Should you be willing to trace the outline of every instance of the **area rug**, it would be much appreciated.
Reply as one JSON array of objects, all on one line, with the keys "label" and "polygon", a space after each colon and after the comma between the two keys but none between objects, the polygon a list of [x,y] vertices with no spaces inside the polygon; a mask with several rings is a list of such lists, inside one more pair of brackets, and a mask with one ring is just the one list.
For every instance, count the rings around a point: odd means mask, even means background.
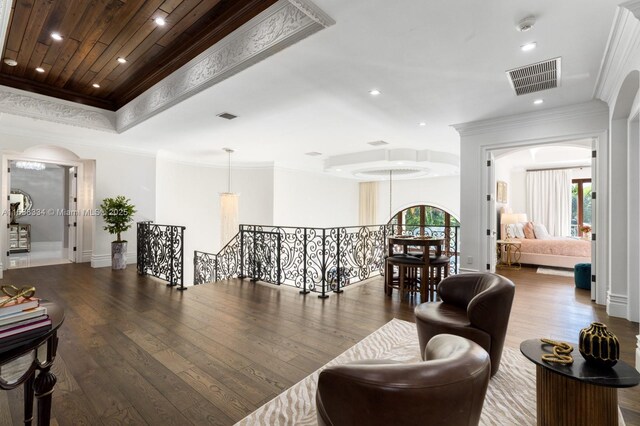
[{"label": "area rug", "polygon": [[[406,362],[416,362],[420,360],[416,327],[414,323],[393,319],[321,368],[270,401],[236,424],[236,426],[273,425],[306,425],[313,426],[317,425],[315,405],[315,397],[317,381],[320,371],[328,366],[366,359],[387,359]],[[504,348],[500,371],[490,380],[480,423],[482,425],[519,426],[536,424],[535,366],[516,350],[509,348]],[[624,426],[621,414],[619,426]]]},{"label": "area rug", "polygon": [[[491,380],[485,402],[481,421],[481,425],[535,425],[535,365],[525,359],[519,352],[509,348],[505,348],[500,369],[496,376]],[[414,323],[394,319],[328,363],[327,366],[346,363],[364,359],[390,359],[409,363],[420,361],[416,327]],[[242,420],[236,425],[317,425],[315,406],[315,395],[317,380],[322,367]]]},{"label": "area rug", "polygon": [[564,269],[548,268],[538,267],[537,272],[539,274],[553,275],[569,277],[573,278],[574,277],[574,273],[573,271],[568,269]]}]

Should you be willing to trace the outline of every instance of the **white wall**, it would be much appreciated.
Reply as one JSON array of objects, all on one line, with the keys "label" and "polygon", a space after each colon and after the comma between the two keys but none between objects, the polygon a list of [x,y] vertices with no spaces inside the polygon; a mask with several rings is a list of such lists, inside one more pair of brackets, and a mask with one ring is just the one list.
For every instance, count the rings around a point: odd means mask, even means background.
[{"label": "white wall", "polygon": [[[460,218],[460,180],[459,176],[452,176],[448,177],[442,177],[426,178],[406,180],[394,180],[392,183],[392,215],[408,207],[415,205],[431,205],[442,209],[448,212],[458,219]],[[381,224],[386,223],[390,220],[389,207],[389,181],[380,181],[378,188],[378,209],[377,214],[378,220]]]},{"label": "white wall", "polygon": [[[220,240],[221,229],[219,193],[227,191],[227,168],[177,162],[160,154],[157,159],[156,168],[156,222],[162,224],[186,226],[185,235],[184,260],[185,273],[184,284],[190,286],[193,282],[193,250],[216,253],[222,248]],[[269,225],[273,224],[273,206],[274,180],[272,167],[248,168],[233,166],[231,191],[239,194],[239,214],[240,224],[258,224]]]},{"label": "white wall", "polygon": [[313,172],[306,172],[275,167],[274,173],[274,209],[273,218],[274,224],[284,226],[318,227],[357,226],[359,209],[359,189],[358,182],[353,179],[346,179]]}]

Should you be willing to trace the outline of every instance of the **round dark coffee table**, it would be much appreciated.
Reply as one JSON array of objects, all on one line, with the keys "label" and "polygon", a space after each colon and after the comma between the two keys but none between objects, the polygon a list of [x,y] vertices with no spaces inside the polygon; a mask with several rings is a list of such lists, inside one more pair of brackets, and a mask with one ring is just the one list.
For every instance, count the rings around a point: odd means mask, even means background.
[{"label": "round dark coffee table", "polygon": [[632,387],[640,384],[640,373],[620,359],[613,368],[600,367],[587,363],[579,352],[577,343],[571,345],[575,348],[571,354],[574,360],[572,366],[546,362],[541,359],[542,354],[551,353],[551,345],[543,344],[538,338],[521,342],[520,349],[522,354],[536,365],[537,424],[546,426],[557,425],[581,425],[618,426],[618,405],[617,388]]}]

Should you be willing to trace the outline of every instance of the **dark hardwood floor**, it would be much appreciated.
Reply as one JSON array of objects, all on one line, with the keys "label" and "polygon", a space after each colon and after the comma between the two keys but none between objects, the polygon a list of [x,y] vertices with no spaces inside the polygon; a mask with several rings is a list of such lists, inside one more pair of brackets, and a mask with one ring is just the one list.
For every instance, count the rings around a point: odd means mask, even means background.
[{"label": "dark hardwood floor", "polygon": [[[231,425],[395,317],[413,322],[413,301],[384,297],[380,277],[322,301],[314,295],[302,296],[292,288],[278,288],[236,280],[194,287],[181,294],[152,278],[137,276],[134,266],[122,271],[71,264],[8,271],[0,284],[35,285],[39,296],[58,302],[66,309],[66,320],[60,332],[60,345],[54,369],[58,379],[53,398],[53,424],[65,425],[130,424],[168,425],[204,424]],[[506,345],[517,349],[522,340],[541,336],[576,342],[579,329],[596,320],[605,322],[620,338],[623,358],[633,365],[638,324],[608,317],[604,309],[591,303],[587,292],[575,289],[570,278],[536,274],[531,268],[518,271],[499,271],[515,281],[517,289]],[[0,392],[0,426],[18,424],[22,421],[22,390]],[[627,425],[640,425],[640,389],[620,390],[620,402]]]}]

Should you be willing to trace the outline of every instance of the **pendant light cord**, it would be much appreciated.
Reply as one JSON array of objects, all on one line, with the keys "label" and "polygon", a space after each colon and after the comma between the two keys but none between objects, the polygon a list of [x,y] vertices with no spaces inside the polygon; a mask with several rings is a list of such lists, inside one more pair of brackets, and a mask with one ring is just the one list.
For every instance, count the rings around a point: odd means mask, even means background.
[{"label": "pendant light cord", "polygon": [[392,219],[392,170],[389,170],[389,208],[390,222]]},{"label": "pendant light cord", "polygon": [[230,189],[231,183],[231,152],[229,149],[228,154],[228,193],[231,193]]}]

